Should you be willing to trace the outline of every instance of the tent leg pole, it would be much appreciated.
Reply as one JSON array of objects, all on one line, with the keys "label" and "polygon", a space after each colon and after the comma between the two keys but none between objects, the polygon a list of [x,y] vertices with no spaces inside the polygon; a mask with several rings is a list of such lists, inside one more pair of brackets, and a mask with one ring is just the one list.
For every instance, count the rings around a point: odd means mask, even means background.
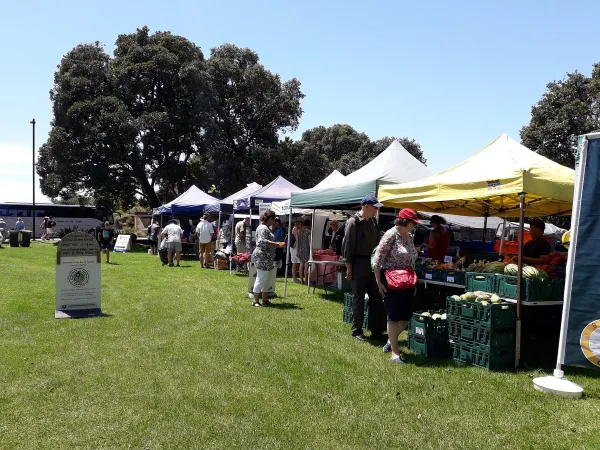
[{"label": "tent leg pole", "polygon": [[489,214],[486,212],[484,215],[484,220],[482,236],[482,248],[481,246],[482,259],[484,259],[483,257],[486,252],[485,253],[486,235],[488,219]]},{"label": "tent leg pole", "polygon": [[287,296],[287,291],[288,275],[290,255],[290,247],[291,237],[292,225],[291,227],[292,221],[292,210],[290,204],[290,209],[288,225],[288,234],[286,246],[286,252],[285,269],[284,292],[284,298],[288,297]]},{"label": "tent leg pole", "polygon": [[[314,222],[316,211],[316,209],[313,209],[312,220],[311,229],[310,240],[310,249],[308,267],[308,277],[307,281],[308,291],[306,292],[310,293],[310,287],[311,269],[311,265],[310,261],[312,261],[313,257],[313,248]],[[316,281],[315,284],[316,286]]]},{"label": "tent leg pole", "polygon": [[501,255],[503,255],[503,249],[505,238],[506,220],[506,218],[504,218],[502,226],[502,231],[500,244],[499,253]]},{"label": "tent leg pole", "polygon": [[517,310],[516,308],[517,317],[515,359],[515,368],[519,365],[520,361],[521,345],[521,317],[522,287],[523,256],[524,226],[524,224],[525,193],[520,193],[520,210],[519,233],[518,264],[517,287]]}]

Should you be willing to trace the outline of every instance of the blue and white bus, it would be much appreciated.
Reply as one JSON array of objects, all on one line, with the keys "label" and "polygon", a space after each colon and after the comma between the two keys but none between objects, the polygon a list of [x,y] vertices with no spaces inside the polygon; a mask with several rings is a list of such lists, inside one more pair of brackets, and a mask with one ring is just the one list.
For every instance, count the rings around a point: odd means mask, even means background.
[{"label": "blue and white bus", "polygon": [[[105,221],[109,221],[113,225],[115,221],[112,211],[94,206],[65,205],[48,203],[36,204],[35,209],[35,214],[32,213],[32,204],[22,203],[7,203],[0,203],[0,217],[6,222],[8,229],[16,229],[17,218],[21,217],[24,222],[25,229],[33,231],[35,237],[41,237],[44,231],[40,226],[46,216],[51,216],[56,223],[53,232],[55,238],[65,229],[82,231],[90,233],[94,233],[97,227],[102,226]],[[33,219],[35,215],[35,227],[33,224]]]}]

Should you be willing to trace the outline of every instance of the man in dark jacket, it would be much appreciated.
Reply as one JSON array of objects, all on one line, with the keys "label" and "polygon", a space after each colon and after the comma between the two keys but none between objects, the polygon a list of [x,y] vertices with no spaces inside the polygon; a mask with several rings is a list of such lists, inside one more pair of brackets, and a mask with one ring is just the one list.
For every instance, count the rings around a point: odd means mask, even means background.
[{"label": "man in dark jacket", "polygon": [[346,264],[347,272],[347,278],[351,283],[354,296],[352,308],[353,313],[352,336],[361,341],[366,340],[362,327],[364,316],[365,293],[369,295],[368,310],[369,320],[368,325],[372,339],[385,341],[386,317],[385,310],[370,263],[371,255],[379,241],[379,234],[378,225],[375,217],[381,205],[374,195],[366,195],[361,202],[361,211],[349,219],[346,223],[344,240],[342,246],[342,255]]}]

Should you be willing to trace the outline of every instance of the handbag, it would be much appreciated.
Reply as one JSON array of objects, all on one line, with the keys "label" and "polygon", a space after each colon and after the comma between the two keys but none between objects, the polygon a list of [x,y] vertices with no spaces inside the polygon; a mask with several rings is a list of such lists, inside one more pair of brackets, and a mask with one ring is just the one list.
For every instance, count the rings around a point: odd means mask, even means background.
[{"label": "handbag", "polygon": [[389,269],[385,271],[386,282],[388,289],[393,290],[401,290],[413,288],[417,282],[417,276],[415,271],[411,268],[403,268],[399,269]]}]

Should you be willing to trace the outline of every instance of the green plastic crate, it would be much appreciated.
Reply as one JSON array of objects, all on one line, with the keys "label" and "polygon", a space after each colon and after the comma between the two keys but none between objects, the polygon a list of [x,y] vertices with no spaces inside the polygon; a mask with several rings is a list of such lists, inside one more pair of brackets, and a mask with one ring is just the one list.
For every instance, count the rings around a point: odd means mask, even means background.
[{"label": "green plastic crate", "polygon": [[[343,321],[343,322],[351,324],[353,319],[352,304],[354,296],[351,292],[346,292],[344,295]],[[363,324],[363,329],[368,329],[368,296],[365,296],[365,306]]]},{"label": "green plastic crate", "polygon": [[[564,295],[564,280],[557,279],[553,280],[538,280],[522,278],[522,301],[549,301],[562,300]],[[498,275],[498,294],[504,298],[517,299],[517,287],[518,277],[505,275]]]},{"label": "green plastic crate", "polygon": [[[422,337],[443,340],[447,340],[448,333],[447,328],[447,320],[435,320],[430,317],[422,315],[423,311],[413,313],[409,326],[409,332]],[[434,311],[428,311],[431,315],[436,314],[444,314],[445,310]]]},{"label": "green plastic crate", "polygon": [[447,297],[446,304],[447,318],[449,321],[456,320],[460,320],[461,314],[461,300],[456,300],[451,297]]},{"label": "green plastic crate", "polygon": [[516,304],[505,302],[494,304],[490,303],[485,306],[477,302],[470,302],[463,300],[461,302],[461,320],[478,325],[484,326],[490,329],[512,328],[516,326]]},{"label": "green plastic crate", "polygon": [[408,335],[408,347],[417,355],[426,357],[441,358],[448,358],[450,354],[449,342],[446,340],[442,340],[427,338],[410,333]]},{"label": "green plastic crate", "polygon": [[458,339],[464,342],[471,343],[476,346],[483,347],[488,350],[492,348],[511,346],[515,346],[515,340],[516,332],[514,328],[506,329],[492,329],[482,326],[461,322],[456,332],[456,327],[453,327],[453,336],[455,340]]},{"label": "green plastic crate", "polygon": [[448,320],[447,323],[449,340],[455,340],[460,339],[461,327],[461,322],[457,320]]},{"label": "green plastic crate", "polygon": [[452,358],[460,362],[492,370],[507,369],[514,368],[515,362],[515,350],[514,346],[501,347],[488,349],[482,347],[461,342],[450,342]]},{"label": "green plastic crate", "polygon": [[472,292],[479,291],[489,293],[497,293],[497,289],[496,274],[483,273],[467,272],[465,276],[465,288],[467,292]]}]

